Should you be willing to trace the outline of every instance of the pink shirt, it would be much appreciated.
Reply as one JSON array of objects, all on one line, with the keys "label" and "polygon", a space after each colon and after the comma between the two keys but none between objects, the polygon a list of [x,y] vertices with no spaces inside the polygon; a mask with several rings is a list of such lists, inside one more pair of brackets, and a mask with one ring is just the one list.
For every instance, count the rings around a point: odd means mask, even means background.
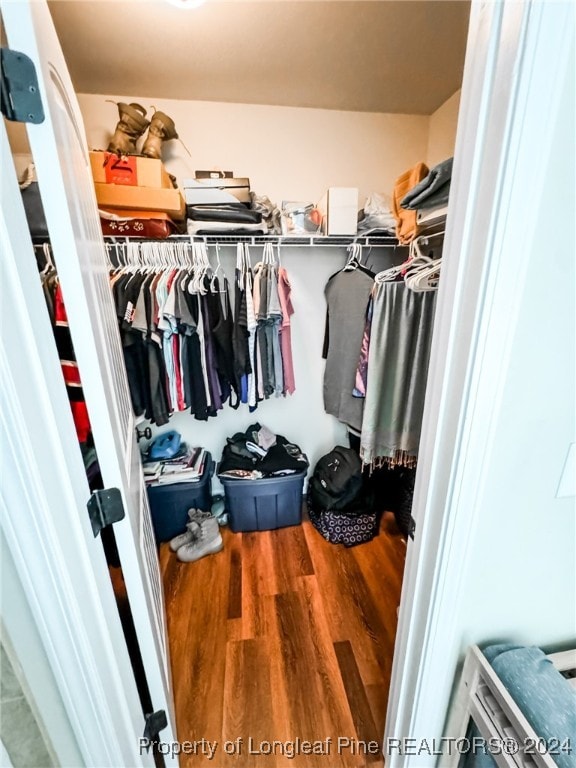
[{"label": "pink shirt", "polygon": [[287,273],[285,269],[281,267],[278,274],[278,290],[283,319],[280,330],[280,337],[283,368],[284,384],[284,394],[292,394],[295,390],[295,381],[292,356],[291,343],[291,322],[290,318],[294,313],[293,306],[291,300],[291,288]]}]

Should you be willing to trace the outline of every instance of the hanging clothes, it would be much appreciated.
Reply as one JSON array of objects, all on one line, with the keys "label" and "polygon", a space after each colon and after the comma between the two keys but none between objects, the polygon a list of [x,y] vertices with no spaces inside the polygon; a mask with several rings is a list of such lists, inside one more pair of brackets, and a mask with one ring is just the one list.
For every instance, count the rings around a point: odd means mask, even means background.
[{"label": "hanging clothes", "polygon": [[273,395],[277,397],[295,392],[295,382],[291,348],[290,319],[294,311],[291,301],[291,289],[287,272],[277,263],[271,244],[265,244],[262,261],[255,265],[254,272],[254,285],[253,290],[254,308],[257,321],[254,367],[257,379],[258,400],[267,399]]},{"label": "hanging clothes", "polygon": [[[151,251],[152,264],[146,264],[141,252],[131,244],[125,250],[136,263],[113,269],[110,280],[121,336],[133,407],[137,415],[143,415],[156,424],[165,424],[172,413],[189,409],[195,419],[204,420],[217,415],[227,401],[235,409],[241,400],[255,410],[259,399],[257,319],[254,281],[247,248],[241,244],[235,282],[236,301],[234,321],[226,276],[218,274],[221,269],[219,258],[216,272],[212,272],[205,243],[186,244],[188,256],[171,262],[156,244],[156,264]],[[272,299],[271,311],[279,327],[283,320],[276,277],[276,283],[266,283],[266,292]],[[270,360],[275,369],[274,381],[283,382],[282,360],[279,337],[275,341],[277,350]]]},{"label": "hanging clothes", "polygon": [[283,370],[283,394],[293,394],[296,388],[292,354],[291,331],[291,318],[294,313],[294,310],[291,299],[291,287],[286,269],[280,267],[278,273],[278,290],[282,316],[282,320],[280,328],[280,341]]},{"label": "hanging clothes", "polygon": [[40,280],[52,326],[66,388],[78,439],[81,444],[85,444],[89,439],[91,432],[91,428],[68,322],[61,289],[56,269],[52,260],[50,244],[46,243],[40,248],[43,255],[43,263],[39,251],[37,255],[38,265],[40,269]]},{"label": "hanging clothes", "polygon": [[227,280],[223,278],[221,283],[218,277],[210,279],[210,288],[205,297],[214,353],[214,358],[219,384],[222,403],[229,401],[233,405],[232,394],[237,394],[234,384],[232,336],[233,327]]},{"label": "hanging clothes", "polygon": [[234,328],[233,337],[234,369],[241,403],[248,403],[248,376],[253,373],[249,345],[250,331],[248,327],[248,310],[247,297],[248,285],[252,286],[252,280],[248,281],[249,272],[251,277],[251,270],[247,253],[245,251],[242,243],[237,244],[237,262],[235,272]]},{"label": "hanging clothes", "polygon": [[374,274],[360,265],[356,265],[349,269],[345,268],[330,278],[325,288],[327,308],[323,355],[326,360],[323,389],[325,410],[353,430],[361,432],[364,400],[353,396],[359,353],[365,328],[367,308],[374,282]]},{"label": "hanging clothes", "polygon": [[54,333],[67,392],[78,439],[80,443],[86,443],[91,433],[91,427],[71,337],[60,285],[56,283],[53,302],[54,310]]},{"label": "hanging clothes", "polygon": [[410,467],[416,464],[422,421],[437,293],[433,291],[418,293],[410,290],[402,280],[395,282],[376,282],[372,295],[373,305],[368,360],[366,393],[362,423],[360,455],[364,463],[376,467],[381,465]]}]

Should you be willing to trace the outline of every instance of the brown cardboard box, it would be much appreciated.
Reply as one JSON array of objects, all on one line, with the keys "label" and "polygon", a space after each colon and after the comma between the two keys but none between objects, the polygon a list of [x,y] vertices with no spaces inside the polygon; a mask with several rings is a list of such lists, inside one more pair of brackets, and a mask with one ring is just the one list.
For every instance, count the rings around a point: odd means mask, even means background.
[{"label": "brown cardboard box", "polygon": [[162,211],[170,215],[172,219],[181,220],[185,218],[185,201],[178,189],[156,189],[138,186],[120,185],[95,182],[96,195],[99,206],[112,209],[126,209],[148,211]]},{"label": "brown cardboard box", "polygon": [[170,177],[160,160],[131,155],[119,157],[113,153],[98,151],[89,152],[93,179],[95,183],[105,183],[123,186],[136,186],[150,188],[157,188],[172,189],[174,186]]}]

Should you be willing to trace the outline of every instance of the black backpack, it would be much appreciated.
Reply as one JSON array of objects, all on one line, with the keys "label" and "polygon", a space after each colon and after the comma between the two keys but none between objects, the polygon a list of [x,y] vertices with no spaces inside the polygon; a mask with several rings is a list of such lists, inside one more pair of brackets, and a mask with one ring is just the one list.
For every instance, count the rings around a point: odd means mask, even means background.
[{"label": "black backpack", "polygon": [[354,450],[337,445],[332,451],[320,458],[309,481],[308,488],[308,506],[318,513],[326,510],[339,511],[355,509],[361,499],[363,486],[362,471],[362,464],[358,455]]}]

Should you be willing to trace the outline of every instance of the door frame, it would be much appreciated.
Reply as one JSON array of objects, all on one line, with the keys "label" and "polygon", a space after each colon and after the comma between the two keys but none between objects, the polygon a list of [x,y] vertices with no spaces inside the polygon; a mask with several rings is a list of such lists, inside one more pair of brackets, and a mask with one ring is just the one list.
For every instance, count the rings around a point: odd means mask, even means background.
[{"label": "door frame", "polygon": [[1,263],[0,414],[1,481],[0,486],[0,524],[54,674],[78,747],[87,766],[153,766],[152,754],[139,754],[139,739],[143,734],[144,718],[101,542],[94,540],[86,507],[90,493],[46,306],[40,283],[36,276],[37,268],[4,122],[0,126],[1,195],[0,234]]},{"label": "door frame", "polygon": [[[478,502],[485,484],[484,460],[492,445],[526,277],[528,248],[536,226],[562,93],[573,50],[574,10],[571,2],[474,1],[472,5],[443,259],[413,507],[416,524],[416,540],[408,546],[383,748],[388,768],[429,766],[429,754],[401,754],[396,740],[410,737],[417,743],[442,737],[464,639],[457,634],[457,612],[465,606],[462,575],[483,510]],[[550,51],[554,51],[554,77],[550,70]]]}]

